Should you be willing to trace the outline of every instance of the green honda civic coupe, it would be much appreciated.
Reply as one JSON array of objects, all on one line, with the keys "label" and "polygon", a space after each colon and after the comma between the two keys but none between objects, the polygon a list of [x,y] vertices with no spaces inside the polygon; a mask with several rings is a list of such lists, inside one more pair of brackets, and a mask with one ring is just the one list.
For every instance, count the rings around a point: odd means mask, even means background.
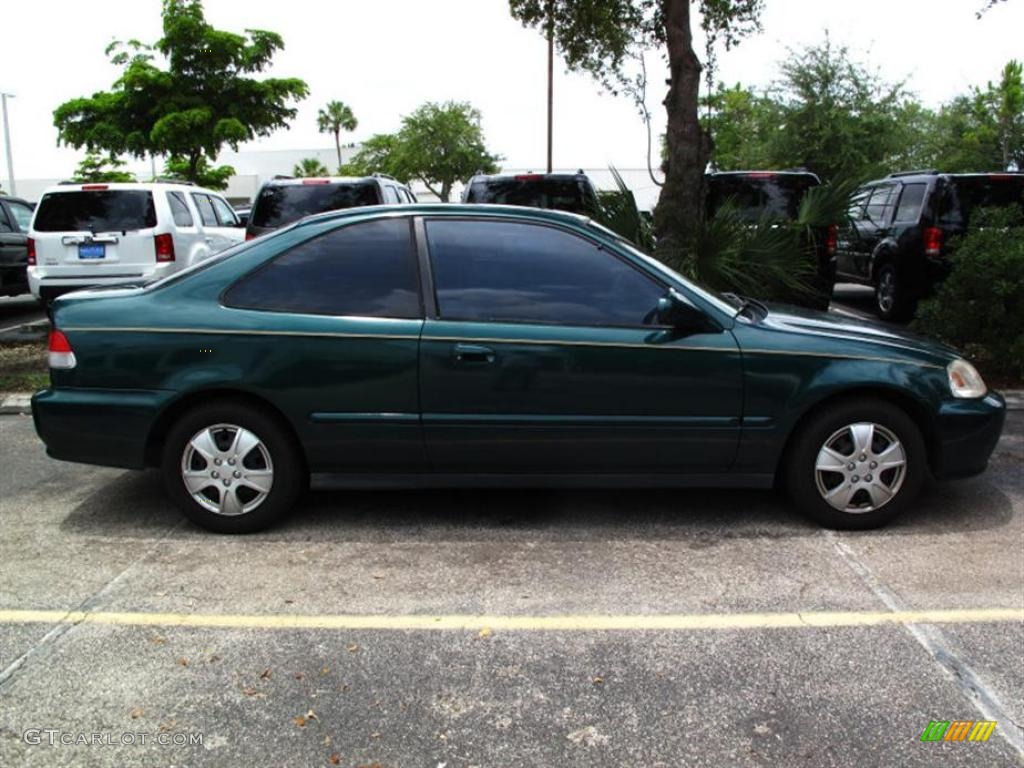
[{"label": "green honda civic coupe", "polygon": [[32,398],[36,430],[55,459],[135,469],[160,467],[168,494],[191,520],[210,530],[239,534],[265,528],[294,505],[312,478],[331,487],[770,487],[783,484],[804,513],[830,527],[863,528],[881,525],[909,506],[925,481],[981,473],[1000,435],[1006,407],[970,364],[942,345],[851,319],[715,294],[695,285],[585,217],[559,212],[500,206],[417,205],[359,208],[312,217],[151,284],[77,292],[55,301],[50,346],[51,386]]}]

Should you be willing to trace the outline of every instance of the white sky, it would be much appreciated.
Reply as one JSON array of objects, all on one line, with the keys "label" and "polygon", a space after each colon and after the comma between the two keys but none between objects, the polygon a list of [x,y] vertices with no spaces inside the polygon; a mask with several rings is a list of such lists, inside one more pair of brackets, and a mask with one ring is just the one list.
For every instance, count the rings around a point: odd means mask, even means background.
[{"label": "white sky", "polygon": [[[305,78],[311,91],[291,126],[258,143],[264,149],[331,147],[332,139],[316,132],[315,112],[325,102],[336,97],[352,105],[360,124],[350,141],[398,128],[399,118],[426,100],[465,99],[482,111],[487,142],[512,168],[543,167],[545,152],[545,90],[546,44],[537,32],[525,29],[509,17],[506,0],[205,0],[207,19],[217,27],[237,31],[250,27],[278,31],[286,47],[276,60],[273,74]],[[848,45],[861,59],[869,55],[886,79],[903,79],[931,107],[974,85],[995,78],[1008,58],[1024,58],[1024,0],[1009,0],[976,21],[974,14],[983,0],[767,0],[763,32],[720,56],[720,80],[759,85],[772,81],[787,48],[820,42],[827,28],[835,42]],[[160,34],[159,0],[34,0],[5,4],[0,60],[0,88],[18,95],[8,102],[17,178],[61,177],[71,174],[81,153],[57,146],[51,111],[64,100],[108,88],[118,73],[104,58],[103,49],[112,39],[156,40]],[[642,123],[628,99],[612,97],[585,75],[570,75],[556,63],[555,165],[563,167],[644,166],[646,137]],[[648,99],[659,134],[663,123],[664,68],[654,56],[648,62],[651,86]],[[6,186],[8,171],[0,152],[0,178]]]}]

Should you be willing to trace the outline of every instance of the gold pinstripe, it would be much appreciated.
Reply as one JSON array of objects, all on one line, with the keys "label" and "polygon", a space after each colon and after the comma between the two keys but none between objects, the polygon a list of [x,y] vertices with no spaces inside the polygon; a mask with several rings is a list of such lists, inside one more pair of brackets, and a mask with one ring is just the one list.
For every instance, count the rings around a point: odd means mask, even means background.
[{"label": "gold pinstripe", "polygon": [[[64,332],[115,332],[138,333],[201,334],[342,338],[347,339],[414,340],[419,336],[372,333],[286,331],[251,329],[179,328],[141,327],[65,327]],[[529,339],[455,336],[423,336],[422,341],[477,343],[512,344],[626,348],[673,351],[690,351],[720,353],[731,353],[739,350],[726,348],[674,345],[657,345],[620,342],[582,341],[555,339]],[[865,361],[908,365],[942,370],[943,366],[925,362],[894,358],[827,352],[743,348],[741,354],[779,355]]]}]

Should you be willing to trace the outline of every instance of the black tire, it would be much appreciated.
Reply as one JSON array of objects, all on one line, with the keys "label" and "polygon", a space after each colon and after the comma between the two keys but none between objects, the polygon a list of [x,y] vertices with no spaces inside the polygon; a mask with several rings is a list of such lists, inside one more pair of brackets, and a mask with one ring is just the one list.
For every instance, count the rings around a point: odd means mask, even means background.
[{"label": "black tire", "polygon": [[[801,426],[784,458],[783,472],[790,495],[804,513],[825,527],[837,529],[870,529],[884,525],[907,509],[914,501],[928,476],[926,447],[920,431],[911,418],[900,408],[886,401],[864,398],[823,408]],[[887,431],[898,440],[903,449],[905,463],[902,478],[890,499],[867,511],[845,511],[835,508],[823,497],[816,468],[819,453],[830,439],[849,425],[861,423],[876,424],[878,445],[884,445]],[[865,480],[873,475],[852,475],[862,481],[850,502],[872,504]],[[852,488],[856,485],[841,472],[825,472],[821,477],[831,483],[843,478],[836,486],[824,485],[825,492],[841,485]],[[856,452],[849,457],[854,465],[854,472],[872,472],[869,461],[861,462]],[[896,478],[896,470],[883,470],[878,473],[878,480],[886,485]],[[852,431],[835,439],[841,442],[852,438]]]},{"label": "black tire", "polygon": [[[263,530],[278,521],[293,505],[308,486],[308,477],[299,448],[290,433],[273,418],[252,406],[223,401],[197,407],[181,416],[170,430],[164,443],[161,468],[166,493],[192,522],[210,531],[229,534],[243,534]],[[190,471],[199,474],[209,470],[223,475],[223,479],[211,479],[207,488],[198,491],[208,505],[201,504],[186,487],[184,477],[185,454],[194,436],[211,428],[210,437],[226,444],[241,428],[255,436],[260,442],[239,459],[229,458],[230,452],[216,454],[223,463],[217,466],[207,462],[197,451],[191,450]],[[231,511],[244,510],[245,505],[254,503],[261,494],[246,484],[250,475],[265,485],[268,468],[271,473],[270,489],[251,510],[229,515],[207,508],[224,503],[220,482],[226,486],[240,506]],[[229,461],[237,462],[233,468],[227,466]]]},{"label": "black tire", "polygon": [[909,297],[907,287],[894,263],[889,262],[882,265],[878,270],[875,277],[875,305],[877,313],[883,320],[896,322],[909,319],[913,314],[915,307],[915,302]]}]

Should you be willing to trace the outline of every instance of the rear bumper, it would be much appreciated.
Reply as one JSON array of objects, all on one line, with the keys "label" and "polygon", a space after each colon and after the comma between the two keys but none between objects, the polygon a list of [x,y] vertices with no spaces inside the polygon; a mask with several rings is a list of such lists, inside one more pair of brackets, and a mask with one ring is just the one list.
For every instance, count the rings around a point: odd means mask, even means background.
[{"label": "rear bumper", "polygon": [[976,400],[958,400],[945,402],[940,407],[937,423],[939,442],[939,449],[934,474],[939,480],[975,475],[984,471],[1001,434],[1006,411],[1004,398],[997,393],[991,392],[984,397]]},{"label": "rear bumper", "polygon": [[27,268],[27,277],[30,290],[36,298],[51,299],[68,292],[91,287],[125,285],[162,278],[171,274],[180,269],[182,265],[176,262],[164,262],[159,264],[126,266],[116,270],[85,272],[79,270],[71,273],[65,268],[59,268],[59,271],[49,272],[47,268],[31,267]]},{"label": "rear bumper", "polygon": [[32,412],[36,431],[46,446],[48,455],[56,459],[99,465],[135,469],[144,468],[146,441],[161,409],[174,395],[168,391],[122,391],[59,389],[47,389],[36,393],[32,399]]}]

